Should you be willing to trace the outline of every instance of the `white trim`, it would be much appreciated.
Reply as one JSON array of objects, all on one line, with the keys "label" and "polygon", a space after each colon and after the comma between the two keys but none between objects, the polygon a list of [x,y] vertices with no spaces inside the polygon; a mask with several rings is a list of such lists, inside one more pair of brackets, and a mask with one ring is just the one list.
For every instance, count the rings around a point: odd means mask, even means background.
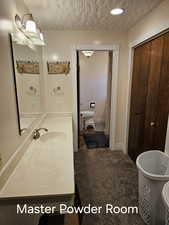
[{"label": "white trim", "polygon": [[128,86],[127,92],[127,96],[126,111],[125,126],[124,143],[124,149],[125,153],[128,153],[128,142],[129,128],[130,112],[130,107],[131,95],[132,79],[133,67],[134,53],[134,49],[132,46],[129,50],[129,55],[128,66],[129,64],[128,71],[128,79],[127,88]]},{"label": "white trim", "polygon": [[131,94],[132,80],[133,67],[134,55],[134,48],[135,46],[141,44],[139,43],[145,42],[151,39],[161,33],[168,29],[169,29],[169,25],[167,24],[163,25],[165,26],[161,26],[161,28],[155,31],[151,32],[150,33],[139,38],[139,39],[129,43],[129,52],[128,69],[128,74],[127,95],[126,112],[125,124],[125,128],[124,141],[125,139],[124,148],[126,153],[128,153],[128,143],[129,129],[130,111]]},{"label": "white trim", "polygon": [[120,143],[115,143],[114,147],[113,145],[113,150],[116,151],[123,151],[124,154],[125,152],[125,145],[126,144],[122,143],[118,142]]},{"label": "white trim", "polygon": [[112,69],[112,73],[111,96],[111,105],[110,122],[110,149],[113,149],[114,144],[115,146],[116,129],[117,113],[116,115],[117,109],[117,100],[118,78],[119,59],[119,46],[113,50],[113,58]]},{"label": "white trim", "polygon": [[131,48],[136,46],[143,42],[145,42],[159,34],[163,32],[164,32],[169,29],[168,21],[167,20],[165,25],[164,23],[159,29],[157,26],[157,30],[154,30],[149,33],[145,34],[147,35],[142,35],[141,37],[136,40],[133,41],[129,43],[129,47]]},{"label": "white trim", "polygon": [[73,115],[74,143],[74,151],[78,151],[78,130],[77,123],[78,125],[77,110],[77,81],[76,77],[77,71],[77,66],[76,51],[81,50],[93,50],[97,51],[98,50],[109,51],[113,51],[113,58],[112,69],[113,73],[112,78],[112,86],[111,107],[110,129],[110,149],[114,150],[115,141],[116,129],[116,118],[117,98],[117,92],[118,78],[118,74],[119,54],[119,45],[98,45],[92,44],[94,45],[77,45],[72,47],[72,68],[71,72],[73,85]]},{"label": "white trim", "polygon": [[77,50],[81,50],[79,51],[83,50],[87,50],[102,51],[112,51],[110,50],[114,51],[119,50],[119,45],[100,45],[93,44],[89,45],[77,45],[73,47]]}]

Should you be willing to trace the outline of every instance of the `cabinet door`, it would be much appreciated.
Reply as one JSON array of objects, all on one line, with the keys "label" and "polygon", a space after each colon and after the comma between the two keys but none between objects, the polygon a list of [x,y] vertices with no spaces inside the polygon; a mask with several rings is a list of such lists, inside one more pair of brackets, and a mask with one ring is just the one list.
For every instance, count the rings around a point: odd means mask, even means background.
[{"label": "cabinet door", "polygon": [[133,76],[132,85],[131,96],[130,117],[129,134],[129,138],[128,151],[130,156],[134,161],[138,155],[142,152],[144,151],[144,127],[145,115],[146,99],[148,87],[148,81],[150,66],[151,46],[151,42],[147,43],[142,46],[137,47],[134,52]]}]

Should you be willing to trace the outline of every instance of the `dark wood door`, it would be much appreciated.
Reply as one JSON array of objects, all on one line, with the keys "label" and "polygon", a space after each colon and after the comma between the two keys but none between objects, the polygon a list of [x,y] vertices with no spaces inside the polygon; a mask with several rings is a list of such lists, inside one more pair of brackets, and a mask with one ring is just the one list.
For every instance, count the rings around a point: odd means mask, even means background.
[{"label": "dark wood door", "polygon": [[131,158],[135,161],[139,154],[145,151],[155,149],[164,150],[165,140],[166,136],[167,124],[169,109],[169,43],[169,33],[168,33],[136,48],[134,52],[133,77],[131,95],[130,123],[129,132],[129,140],[128,151]]},{"label": "dark wood door", "polygon": [[158,108],[158,100],[157,102],[159,91],[159,86],[161,71],[162,60],[163,50],[163,36],[160,37],[152,41],[151,42],[151,47],[150,60],[148,78],[147,94],[146,99],[145,112],[144,133],[144,151],[152,149],[156,148],[155,147],[154,137],[157,127],[157,123],[156,119]]},{"label": "dark wood door", "polygon": [[164,150],[165,142],[166,138],[167,124],[169,112],[169,33],[168,33],[163,36],[164,38],[163,52],[160,78],[159,83],[159,89],[157,99],[156,121],[156,127],[154,135],[154,147],[158,149]]},{"label": "dark wood door", "polygon": [[134,54],[133,75],[132,88],[131,95],[130,118],[129,139],[129,144],[128,149],[130,157],[134,160],[136,159],[137,155],[141,153],[143,148],[144,148],[144,131],[145,111],[146,101],[148,82],[148,77],[150,64],[151,48],[151,43],[149,42],[144,45],[139,47],[135,49]]}]

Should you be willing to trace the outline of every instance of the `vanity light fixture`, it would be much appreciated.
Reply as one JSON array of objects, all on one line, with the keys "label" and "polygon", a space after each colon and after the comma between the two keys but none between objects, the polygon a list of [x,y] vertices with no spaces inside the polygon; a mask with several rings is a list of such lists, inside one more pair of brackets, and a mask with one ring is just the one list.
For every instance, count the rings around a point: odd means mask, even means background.
[{"label": "vanity light fixture", "polygon": [[124,9],[120,8],[115,8],[113,9],[112,9],[110,13],[113,15],[119,15],[123,13],[124,13]]},{"label": "vanity light fixture", "polygon": [[[17,32],[19,33],[19,32],[23,34],[27,40],[27,41],[32,43],[32,45],[44,46],[45,44],[42,32],[41,32],[40,28],[38,28],[36,23],[34,19],[33,18],[32,14],[24,14],[23,18],[21,19],[17,14],[15,17],[15,23],[18,30]],[[26,17],[28,17],[27,21],[26,18]],[[19,41],[20,43],[20,40]]]},{"label": "vanity light fixture", "polygon": [[85,56],[89,58],[90,57],[94,54],[94,51],[90,50],[83,50],[82,52]]}]

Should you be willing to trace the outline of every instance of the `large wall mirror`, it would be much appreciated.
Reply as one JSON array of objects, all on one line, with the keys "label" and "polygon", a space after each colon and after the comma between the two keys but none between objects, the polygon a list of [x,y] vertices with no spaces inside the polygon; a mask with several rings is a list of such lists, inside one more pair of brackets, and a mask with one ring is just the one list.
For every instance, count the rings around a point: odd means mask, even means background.
[{"label": "large wall mirror", "polygon": [[41,80],[40,80],[42,73],[42,47],[35,46],[37,48],[32,49],[28,46],[15,41],[12,35],[10,35],[12,54],[13,59],[14,75],[16,95],[16,100],[18,112],[18,119],[19,133],[22,134],[28,130],[35,120],[42,114],[41,97]]}]

